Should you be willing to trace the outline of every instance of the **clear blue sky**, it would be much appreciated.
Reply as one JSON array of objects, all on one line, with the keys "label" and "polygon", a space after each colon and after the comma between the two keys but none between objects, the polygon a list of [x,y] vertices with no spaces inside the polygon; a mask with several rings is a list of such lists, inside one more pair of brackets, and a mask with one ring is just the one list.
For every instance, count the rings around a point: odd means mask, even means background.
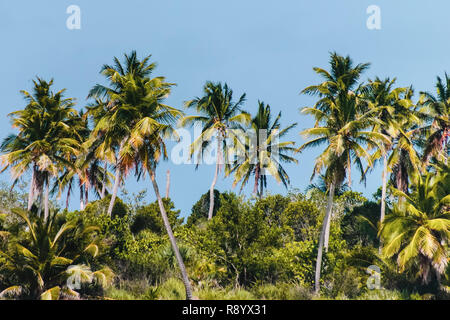
[{"label": "clear blue sky", "polygon": [[[300,130],[312,125],[312,119],[299,115],[299,108],[312,104],[313,99],[298,94],[307,85],[318,83],[319,79],[312,70],[313,66],[327,67],[329,51],[336,51],[344,56],[348,54],[357,62],[372,62],[372,67],[363,77],[397,77],[399,85],[413,85],[416,90],[433,90],[435,76],[450,70],[449,62],[450,43],[448,39],[450,3],[446,0],[422,1],[401,0],[285,1],[239,0],[218,1],[214,0],[168,1],[134,0],[122,1],[90,0],[76,0],[10,1],[2,0],[0,4],[1,75],[0,80],[1,107],[0,134],[2,138],[13,131],[6,114],[25,106],[19,90],[31,88],[34,76],[55,79],[55,89],[67,88],[67,96],[77,98],[78,109],[85,105],[87,92],[95,83],[104,81],[98,72],[102,64],[111,62],[113,57],[135,49],[140,56],[151,54],[159,66],[155,74],[166,76],[168,81],[178,83],[167,103],[181,108],[184,101],[201,94],[202,86],[206,80],[227,82],[237,95],[247,92],[246,110],[255,112],[258,98],[271,105],[274,111],[282,110],[283,124],[298,122],[298,126],[289,137],[301,144],[304,140],[297,134]],[[169,167],[172,172],[171,196],[184,217],[189,214],[192,204],[209,188],[214,170],[213,166],[204,165],[196,171],[192,165],[175,166],[165,162],[158,169],[160,188],[164,190],[165,172]],[[299,157],[299,165],[288,165],[287,170],[291,178],[293,187],[303,190],[308,184],[318,150],[307,151]],[[66,25],[66,8],[73,4],[81,7],[81,30],[67,30]],[[372,4],[380,6],[382,21],[381,30],[366,29],[367,7]],[[369,196],[379,187],[381,173],[378,168],[370,177],[365,188],[355,180],[353,187]],[[147,201],[155,201],[149,180],[136,183],[134,177],[127,179],[127,189],[133,193],[149,187]],[[217,186],[221,191],[231,189],[231,180],[222,177]],[[272,193],[285,192],[283,187],[271,179],[269,188]],[[75,194],[71,207],[77,208],[78,201]],[[8,181],[8,174],[4,174],[0,179]],[[251,190],[250,185],[246,190],[247,195]]]}]

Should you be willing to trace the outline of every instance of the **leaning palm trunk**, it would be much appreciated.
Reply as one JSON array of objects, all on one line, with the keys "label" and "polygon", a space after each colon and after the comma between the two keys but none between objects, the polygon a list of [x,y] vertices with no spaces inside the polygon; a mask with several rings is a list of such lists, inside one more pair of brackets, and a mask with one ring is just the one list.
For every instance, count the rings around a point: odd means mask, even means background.
[{"label": "leaning palm trunk", "polygon": [[217,181],[219,170],[220,172],[221,156],[221,139],[220,132],[217,138],[217,156],[215,172],[214,178],[210,188],[210,205],[208,215],[208,220],[211,220],[213,215],[214,205],[214,189]]},{"label": "leaning palm trunk", "polygon": [[112,216],[112,211],[114,206],[117,195],[121,177],[121,173],[120,160],[119,160],[121,152],[125,143],[126,139],[123,139],[121,143],[120,144],[119,150],[116,162],[116,170],[114,184],[110,203],[107,212],[108,216]]},{"label": "leaning palm trunk", "polygon": [[112,212],[115,202],[117,195],[120,182],[120,176],[121,170],[119,164],[117,164],[115,176],[115,180],[113,189],[110,203],[108,209],[107,213],[110,217],[112,213]]},{"label": "leaning palm trunk", "polygon": [[330,219],[332,208],[332,204],[334,193],[335,188],[334,183],[331,183],[328,198],[328,202],[326,212],[324,219],[321,233],[319,241],[318,255],[317,255],[315,275],[315,293],[318,294],[320,290],[320,282],[321,268],[323,251],[325,242],[326,242],[326,251],[328,246],[329,230]]},{"label": "leaning palm trunk", "polygon": [[166,193],[165,198],[167,199],[169,198],[170,184],[170,170],[167,170],[166,177]]},{"label": "leaning palm trunk", "polygon": [[[383,163],[382,182],[382,190],[381,205],[380,222],[380,226],[382,222],[383,223],[385,216],[386,195],[387,183],[387,156],[385,153],[383,156]],[[380,243],[379,250],[380,254],[382,250],[382,243],[380,238]]]},{"label": "leaning palm trunk", "polygon": [[331,183],[328,196],[328,199],[326,211],[326,229],[324,237],[324,246],[326,253],[328,250],[329,242],[329,238],[331,221],[332,213],[333,201],[335,189],[335,184]]},{"label": "leaning palm trunk", "polygon": [[193,296],[192,295],[192,289],[187,273],[184,263],[174,236],[166,213],[162,199],[160,195],[157,183],[155,177],[155,172],[151,170],[150,175],[154,190],[155,194],[157,198],[162,218],[173,249],[182,275],[182,279],[185,286],[186,294],[186,300],[192,300]]},{"label": "leaning palm trunk", "polygon": [[35,170],[33,169],[32,173],[32,177],[31,179],[29,192],[28,199],[28,207],[27,205],[28,211],[31,210],[32,206],[34,202],[35,186],[35,181],[36,177],[35,174]]}]

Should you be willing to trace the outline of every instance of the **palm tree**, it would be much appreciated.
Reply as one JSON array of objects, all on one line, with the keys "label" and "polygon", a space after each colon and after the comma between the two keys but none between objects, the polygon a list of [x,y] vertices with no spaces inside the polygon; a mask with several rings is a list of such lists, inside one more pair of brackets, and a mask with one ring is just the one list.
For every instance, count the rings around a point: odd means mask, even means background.
[{"label": "palm tree", "polygon": [[373,111],[367,108],[360,96],[363,87],[357,85],[361,75],[369,66],[369,64],[359,64],[354,66],[350,57],[343,57],[332,52],[330,62],[331,68],[330,72],[320,68],[313,69],[325,79],[323,83],[305,88],[302,93],[319,96],[319,100],[314,107],[303,108],[302,113],[313,115],[316,121],[315,126],[302,132],[303,136],[310,136],[315,137],[301,146],[298,150],[300,152],[307,148],[328,144],[324,151],[316,160],[312,178],[326,168],[325,177],[328,188],[328,202],[320,239],[316,264],[315,285],[315,292],[318,293],[320,289],[320,275],[323,248],[328,249],[330,223],[334,195],[336,186],[341,184],[348,177],[348,185],[351,186],[351,164],[352,160],[360,170],[362,177],[364,172],[362,160],[366,159],[371,166],[371,158],[365,147],[374,148],[381,148],[379,141],[390,141],[386,136],[380,133],[366,130],[377,121],[373,116]]},{"label": "palm tree", "polygon": [[[405,193],[408,193],[409,180],[420,172],[420,157],[417,149],[423,144],[421,137],[423,130],[422,124],[426,116],[421,110],[417,110],[417,106],[411,105],[405,114],[398,113],[396,121],[397,123],[397,133],[393,138],[391,142],[391,149],[392,151],[388,159],[388,167],[392,171],[391,176],[391,183],[395,188],[399,189]],[[405,98],[410,100],[413,94],[413,90],[410,87],[405,94]]]},{"label": "palm tree", "polygon": [[381,209],[380,216],[380,224],[383,221],[385,216],[388,167],[388,155],[392,146],[392,141],[399,135],[402,130],[399,124],[402,118],[415,116],[411,111],[412,103],[409,96],[409,92],[408,88],[394,88],[396,79],[390,80],[389,78],[382,80],[377,77],[374,81],[370,80],[363,93],[363,97],[371,109],[376,110],[373,116],[381,121],[375,124],[373,131],[378,132],[390,138],[390,141],[382,144],[383,149],[378,149],[372,156],[373,162],[381,157],[383,160],[382,183]]},{"label": "palm tree", "polygon": [[[141,61],[137,58],[137,53],[134,51],[129,55],[125,54],[125,62],[123,66],[118,58],[114,57],[114,66],[104,65],[100,72],[110,81],[110,87],[108,87],[98,84],[93,87],[87,97],[99,99],[106,97],[108,101],[107,110],[103,117],[99,120],[92,133],[91,140],[91,144],[101,136],[102,142],[96,149],[96,154],[103,159],[115,153],[115,174],[111,200],[107,212],[110,216],[117,196],[119,186],[123,178],[126,168],[122,167],[120,160],[120,156],[127,141],[130,137],[131,128],[135,126],[140,119],[134,112],[135,97],[124,94],[134,82],[140,79],[149,77],[156,66],[156,63],[149,63],[150,55],[146,57]],[[156,86],[162,88],[169,88],[174,84],[166,83],[163,77],[156,77],[146,83],[147,86]]]},{"label": "palm tree", "polygon": [[394,207],[391,214],[387,215],[385,220],[380,229],[380,234],[386,244],[383,249],[383,255],[388,258],[396,255],[401,272],[415,261],[419,267],[418,273],[424,284],[428,284],[432,277],[432,271],[434,271],[438,283],[448,264],[448,252],[446,246],[450,238],[450,200],[449,167],[445,166],[439,172],[430,172],[425,176],[418,176],[417,180],[412,187],[414,191],[409,195],[398,189],[394,190],[396,195],[405,199]]},{"label": "palm tree", "polygon": [[[250,126],[247,132],[251,131],[252,137],[236,143],[237,148],[242,148],[245,156],[235,159],[233,166],[226,175],[234,173],[234,178],[233,187],[242,181],[241,190],[249,180],[250,176],[254,175],[254,187],[253,192],[262,198],[264,190],[267,186],[267,176],[266,171],[278,181],[276,182],[282,182],[286,188],[290,182],[289,177],[280,162],[292,162],[297,163],[296,159],[287,154],[296,150],[293,146],[296,143],[292,141],[286,141],[280,142],[279,139],[286,135],[288,131],[296,126],[296,123],[290,125],[284,129],[280,129],[280,125],[281,111],[272,123],[270,106],[266,105],[262,102],[258,102],[259,106],[257,114],[252,118]],[[237,133],[236,139],[242,140],[246,135],[242,136]],[[245,129],[241,129],[243,133]]]},{"label": "palm tree", "polygon": [[124,105],[128,97],[133,97],[133,103],[129,105],[132,112],[137,120],[131,128],[129,136],[119,155],[120,165],[126,172],[134,168],[138,180],[147,173],[149,174],[158,203],[163,221],[179,266],[186,291],[186,296],[188,300],[192,300],[192,289],[185,266],[172,230],[156,180],[156,168],[161,158],[167,158],[167,153],[164,139],[174,133],[174,125],[184,114],[180,111],[167,105],[163,104],[163,100],[170,94],[171,88],[164,82],[159,79],[152,79],[145,77],[143,78],[131,78],[127,79],[132,83],[127,83],[122,93],[123,97],[117,97],[118,101]]},{"label": "palm tree", "polygon": [[78,132],[78,126],[79,116],[73,108],[73,98],[63,99],[64,90],[54,93],[50,90],[53,80],[48,82],[38,78],[34,83],[34,94],[22,91],[25,98],[28,103],[25,109],[11,113],[13,127],[19,129],[19,134],[7,137],[3,142],[1,159],[4,166],[3,171],[10,168],[15,182],[30,168],[32,172],[28,205],[30,209],[37,195],[41,197],[44,210],[44,216],[48,218],[49,210],[49,191],[52,178],[56,178],[61,171],[63,166],[73,167],[71,160],[79,154],[81,138]]},{"label": "palm tree", "polygon": [[87,265],[89,257],[95,257],[99,251],[99,243],[95,234],[99,231],[97,227],[85,225],[78,220],[70,220],[62,224],[58,222],[56,212],[50,215],[47,220],[37,216],[35,211],[24,211],[20,209],[15,209],[11,211],[26,225],[29,238],[25,239],[17,239],[13,234],[5,251],[0,251],[0,257],[5,259],[0,268],[6,274],[11,275],[11,280],[18,282],[2,291],[0,297],[7,296],[20,296],[33,299],[58,299],[60,293],[73,298],[78,298],[79,294],[66,285],[68,277],[74,276],[83,282],[90,282],[96,279],[101,282],[114,276],[110,268],[103,268],[93,273]]},{"label": "palm tree", "polygon": [[427,108],[427,112],[431,118],[431,124],[424,128],[428,134],[424,151],[423,158],[426,165],[430,156],[434,156],[443,161],[447,162],[448,156],[448,138],[450,135],[450,79],[446,73],[444,81],[438,76],[436,86],[437,96],[433,96],[431,93],[425,92],[421,92],[420,104]]},{"label": "palm tree", "polygon": [[223,163],[223,154],[228,157],[227,137],[230,132],[229,129],[240,123],[240,124],[248,122],[250,117],[247,113],[243,112],[241,108],[245,100],[245,93],[240,97],[237,102],[233,102],[233,91],[229,88],[227,84],[208,82],[204,85],[204,93],[203,97],[198,97],[185,103],[186,108],[195,108],[199,115],[187,116],[182,119],[181,124],[183,126],[197,122],[201,122],[203,126],[201,135],[194,141],[191,147],[191,155],[197,151],[200,159],[204,152],[210,148],[212,142],[211,138],[215,135],[217,142],[217,157],[214,177],[210,189],[210,205],[208,215],[208,219],[212,218],[214,207],[214,190],[221,167]]}]

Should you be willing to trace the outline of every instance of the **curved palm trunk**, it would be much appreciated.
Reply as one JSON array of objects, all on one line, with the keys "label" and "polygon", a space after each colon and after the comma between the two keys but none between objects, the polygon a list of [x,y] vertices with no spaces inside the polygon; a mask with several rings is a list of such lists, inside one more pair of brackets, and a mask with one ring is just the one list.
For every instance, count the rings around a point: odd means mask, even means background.
[{"label": "curved palm trunk", "polygon": [[32,177],[31,179],[29,192],[28,199],[28,203],[27,207],[28,211],[31,210],[32,206],[34,202],[35,183],[35,171],[33,167],[32,173]]},{"label": "curved palm trunk", "polygon": [[[382,190],[381,203],[380,224],[383,223],[385,216],[386,197],[387,181],[387,156],[385,153],[383,156],[383,162],[382,183]],[[382,250],[382,243],[380,238],[379,254]]]},{"label": "curved palm trunk", "polygon": [[215,172],[214,178],[210,188],[210,205],[208,215],[208,220],[211,220],[213,215],[214,205],[214,189],[217,181],[219,170],[220,172],[221,158],[221,139],[220,133],[217,138],[217,158]]},{"label": "curved palm trunk", "polygon": [[[327,251],[328,248],[329,228],[331,217],[332,205],[335,187],[334,182],[332,184],[331,182],[328,198],[326,213],[324,219],[321,233],[319,241],[318,253],[316,262],[315,277],[315,293],[318,294],[320,290],[320,282],[321,268],[324,245]],[[326,242],[326,247],[325,245]]]},{"label": "curved palm trunk", "polygon": [[164,206],[162,199],[160,195],[157,183],[155,177],[155,173],[151,170],[150,175],[155,194],[157,198],[162,218],[173,249],[182,275],[182,279],[185,286],[186,294],[186,300],[192,300],[193,296],[192,295],[192,289],[187,273],[185,266],[174,236]]}]

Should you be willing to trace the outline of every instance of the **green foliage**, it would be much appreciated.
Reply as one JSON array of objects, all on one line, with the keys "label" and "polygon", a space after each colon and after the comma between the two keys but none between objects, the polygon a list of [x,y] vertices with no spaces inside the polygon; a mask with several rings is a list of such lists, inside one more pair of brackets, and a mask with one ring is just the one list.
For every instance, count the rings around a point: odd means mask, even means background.
[{"label": "green foliage", "polygon": [[[146,206],[142,206],[137,209],[131,225],[131,230],[133,234],[137,234],[143,230],[149,230],[157,235],[161,236],[166,233],[166,232],[161,215],[158,203],[156,200],[155,202]],[[163,201],[171,227],[175,231],[183,222],[183,218],[179,218],[180,211],[175,209],[174,203],[169,199],[164,198]]]},{"label": "green foliage", "polygon": [[46,220],[40,217],[34,211],[28,212],[17,208],[11,211],[18,216],[25,223],[20,233],[12,232],[9,236],[4,250],[0,254],[4,258],[4,262],[0,267],[0,273],[6,276],[0,286],[4,287],[1,296],[9,296],[13,294],[25,298],[57,299],[63,294],[77,298],[80,294],[65,285],[69,278],[77,279],[78,283],[89,283],[97,281],[106,287],[114,275],[109,268],[104,268],[95,272],[91,271],[90,265],[95,265],[95,259],[99,254],[100,242],[96,236],[99,228],[86,224],[80,219],[67,220],[64,216],[60,216],[55,213]]},{"label": "green foliage", "polygon": [[[210,203],[210,196],[209,191],[204,194],[201,197],[192,207],[191,213],[187,219],[186,225],[191,226],[195,224],[198,224],[207,220]],[[214,189],[214,201],[213,216],[215,216],[220,205],[221,194],[218,190]]]}]

